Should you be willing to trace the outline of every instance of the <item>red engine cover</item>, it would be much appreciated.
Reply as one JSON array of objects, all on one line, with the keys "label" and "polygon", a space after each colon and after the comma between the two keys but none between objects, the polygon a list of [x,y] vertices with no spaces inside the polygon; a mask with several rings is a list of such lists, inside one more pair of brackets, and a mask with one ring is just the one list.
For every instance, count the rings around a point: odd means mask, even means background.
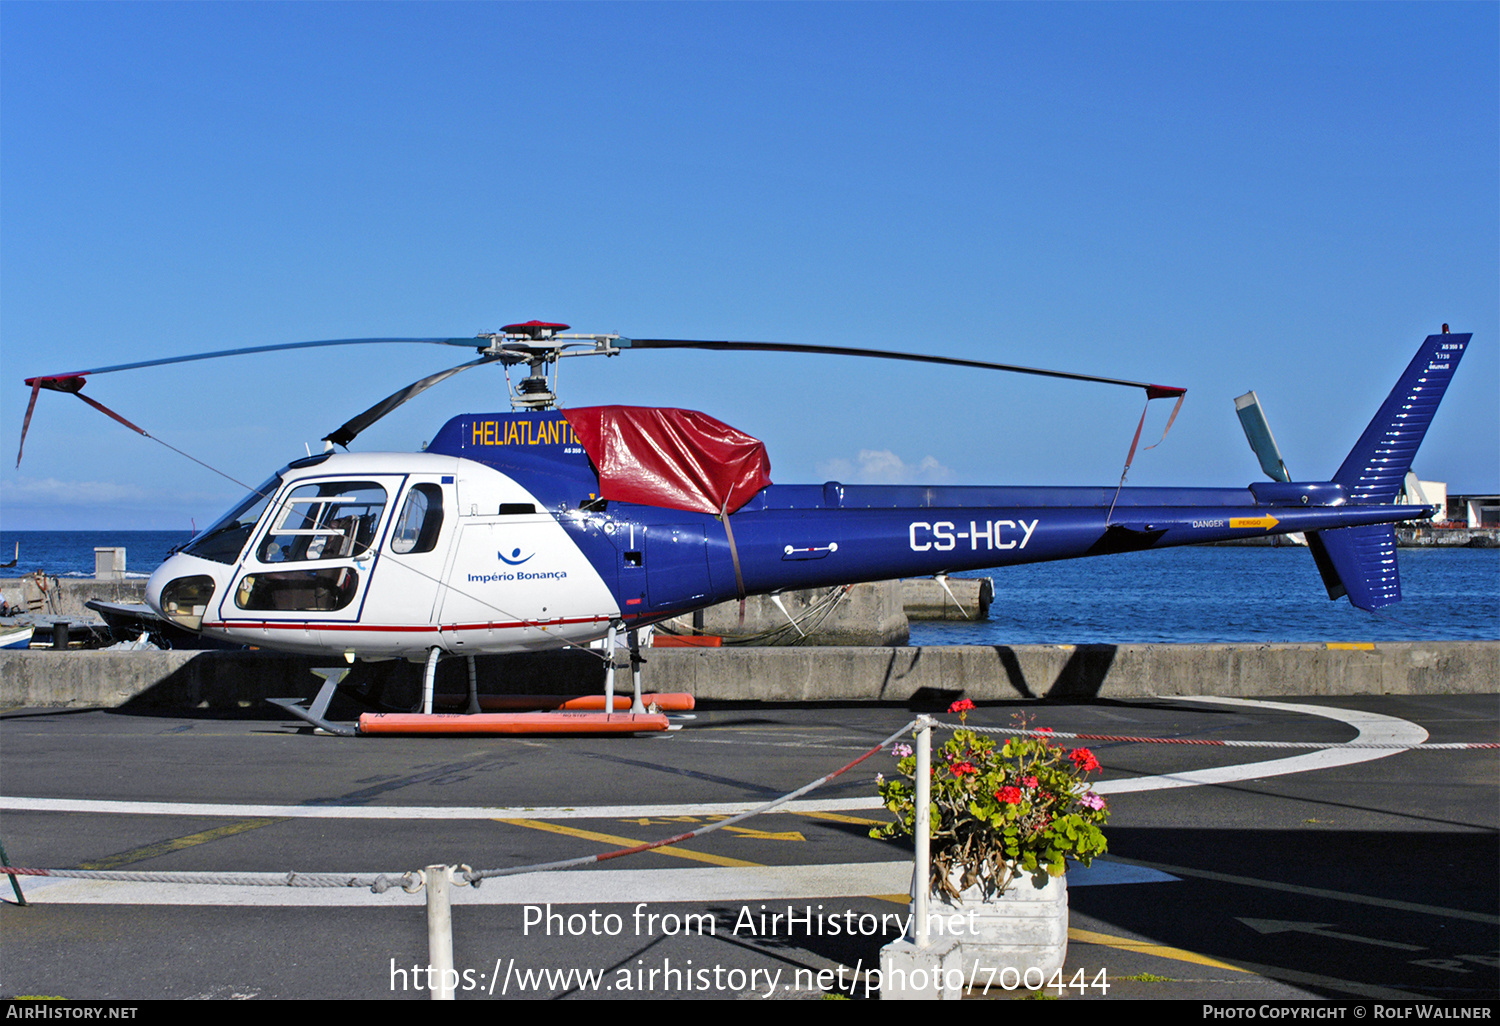
[{"label": "red engine cover", "polygon": [[564,413],[599,473],[603,499],[710,513],[733,512],[771,482],[769,460],[762,442],[704,414],[690,410],[612,406],[571,409]]}]

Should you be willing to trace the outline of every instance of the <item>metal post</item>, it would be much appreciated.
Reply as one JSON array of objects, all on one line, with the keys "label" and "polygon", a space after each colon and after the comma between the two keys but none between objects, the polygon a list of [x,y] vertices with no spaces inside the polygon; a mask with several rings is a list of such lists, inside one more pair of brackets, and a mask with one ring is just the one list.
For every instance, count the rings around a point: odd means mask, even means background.
[{"label": "metal post", "polygon": [[928,918],[928,901],[930,889],[930,799],[932,718],[922,714],[918,718],[916,730],[917,749],[916,754],[914,814],[915,864],[914,870],[915,888],[913,913],[916,930],[916,944],[919,949],[929,947],[931,942]]},{"label": "metal post", "polygon": [[447,865],[432,865],[425,868],[429,949],[429,986],[431,1000],[454,1000],[457,978],[453,962],[452,925],[450,895],[450,871]]},{"label": "metal post", "polygon": [[[19,906],[26,906],[28,903],[25,898],[19,885],[17,874],[6,874],[9,878]],[[11,866],[2,843],[0,843],[0,863],[7,867]]]}]

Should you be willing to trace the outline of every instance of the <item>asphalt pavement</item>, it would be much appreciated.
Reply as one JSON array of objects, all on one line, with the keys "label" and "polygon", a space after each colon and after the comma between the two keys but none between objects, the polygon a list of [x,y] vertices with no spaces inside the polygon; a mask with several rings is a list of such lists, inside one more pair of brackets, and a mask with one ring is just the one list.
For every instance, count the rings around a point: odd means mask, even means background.
[{"label": "asphalt pavement", "polygon": [[[24,907],[9,890],[0,917],[0,995],[97,999],[426,997],[426,897],[400,887],[401,874],[440,864],[511,870],[594,855],[676,835],[785,794],[846,765],[906,726],[919,710],[899,705],[738,703],[702,707],[667,734],[622,738],[343,738],[316,736],[268,707],[264,719],[11,708],[0,716],[0,841],[15,867],[215,874],[215,883],[20,877]],[[1442,743],[1495,744],[1500,738],[1500,698],[1463,696],[982,703],[970,722],[1007,727],[1018,712],[1058,731],[1182,741],[1259,741],[1298,748],[1086,740],[1104,766],[1100,789],[1110,800],[1109,856],[1069,874],[1070,942],[1065,973],[1039,990],[1001,980],[972,980],[971,998],[1166,999],[1380,1003],[1494,1001],[1500,993],[1500,759],[1495,748],[1411,748]],[[503,876],[454,890],[453,931],[459,998],[809,998],[878,996],[879,949],[903,932],[911,851],[867,836],[883,818],[872,780],[896,761],[882,752],[787,807],[681,844],[569,870]],[[253,874],[387,874],[390,888],[250,886]]]}]

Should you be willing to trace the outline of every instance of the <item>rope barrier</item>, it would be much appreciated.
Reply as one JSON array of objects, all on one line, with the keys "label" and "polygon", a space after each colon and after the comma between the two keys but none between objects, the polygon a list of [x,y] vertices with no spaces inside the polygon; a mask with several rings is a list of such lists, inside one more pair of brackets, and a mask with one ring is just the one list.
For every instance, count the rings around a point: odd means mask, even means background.
[{"label": "rope barrier", "polygon": [[404,882],[412,873],[372,874],[306,873],[288,872],[226,873],[199,871],[152,872],[146,871],[40,869],[4,866],[0,868],[0,874],[124,882],[135,882],[253,886],[316,887],[368,887],[378,892],[394,885],[392,877]]},{"label": "rope barrier", "polygon": [[470,873],[466,878],[475,883],[485,878],[555,870],[591,864],[667,846],[705,835],[767,812],[812,791],[846,772],[885,749],[889,745],[912,730],[918,724],[914,719],[899,730],[839,769],[756,808],[707,826],[657,841],[582,858],[526,867],[519,867]]}]

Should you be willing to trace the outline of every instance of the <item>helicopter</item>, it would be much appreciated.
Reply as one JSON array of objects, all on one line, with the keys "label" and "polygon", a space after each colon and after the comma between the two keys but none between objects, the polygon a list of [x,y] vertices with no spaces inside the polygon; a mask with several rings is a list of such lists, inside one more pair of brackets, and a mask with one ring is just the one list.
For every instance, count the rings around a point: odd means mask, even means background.
[{"label": "helicopter", "polygon": [[[469,657],[471,706],[453,730],[479,730],[472,657],[607,643],[606,712],[578,716],[605,729],[665,729],[642,705],[639,671],[639,629],[713,604],[753,595],[1274,535],[1304,533],[1329,597],[1372,611],[1400,600],[1394,524],[1432,516],[1430,507],[1393,504],[1471,335],[1444,331],[1428,336],[1338,470],[1327,480],[1292,481],[1255,403],[1239,412],[1269,480],[1240,488],[1124,487],[1075,487],[774,484],[762,442],[697,411],[623,406],[559,408],[554,376],[560,358],[655,349],[789,352],[918,361],[1144,389],[1148,401],[1175,398],[1168,431],[1186,390],[1136,381],[923,354],[783,343],[629,338],[616,334],[567,334],[569,325],[534,320],[470,338],[344,339],[219,351],[32,378],[22,445],[40,389],[71,392],[143,435],[147,432],[80,392],[88,375],[180,362],[316,346],[409,343],[475,347],[476,358],[404,387],[327,435],[325,451],[288,463],[160,565],[147,582],[147,603],[161,616],[195,632],[236,643],[345,660],[403,659],[426,664],[421,718],[433,724],[433,677],[441,657]],[[361,431],[419,393],[460,372],[494,363],[528,370],[510,390],[510,411],[456,415],[417,453],[340,453]],[[620,631],[628,633],[635,684],[629,715],[615,718],[613,650]],[[343,670],[319,671],[327,682],[309,708],[284,706],[317,727],[348,734],[323,718]],[[1144,410],[1125,464],[1128,471],[1145,423]],[[553,718],[532,729],[562,730]]]}]

